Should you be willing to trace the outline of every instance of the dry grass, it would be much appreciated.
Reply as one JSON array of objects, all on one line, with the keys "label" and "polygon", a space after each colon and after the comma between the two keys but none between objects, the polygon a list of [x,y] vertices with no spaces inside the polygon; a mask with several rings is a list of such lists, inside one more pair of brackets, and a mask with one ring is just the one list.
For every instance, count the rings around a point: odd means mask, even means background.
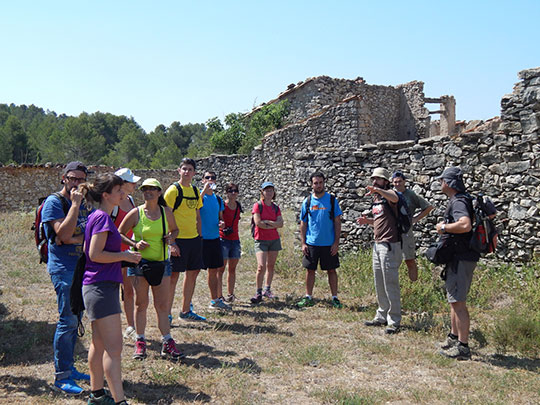
[{"label": "dry grass", "polygon": [[[515,354],[497,355],[492,345],[482,340],[481,326],[490,324],[490,311],[473,308],[473,362],[457,362],[437,355],[436,343],[442,336],[447,318],[442,311],[405,314],[405,331],[395,336],[386,336],[382,330],[362,327],[362,321],[373,317],[374,301],[369,265],[343,269],[341,298],[346,307],[338,311],[330,307],[327,282],[322,273],[318,275],[315,292],[317,305],[301,312],[292,305],[304,293],[304,275],[294,243],[293,226],[284,233],[285,250],[281,252],[273,288],[279,300],[254,307],[247,302],[254,292],[255,265],[247,222],[244,218],[242,239],[245,254],[238,269],[237,294],[241,300],[229,315],[207,311],[208,295],[204,272],[200,275],[194,299],[195,309],[209,317],[206,323],[184,323],[175,319],[172,333],[188,357],[180,365],[159,359],[159,336],[154,315],[149,310],[149,357],[143,362],[130,359],[134,344],[125,342],[123,369],[125,391],[132,404],[210,403],[241,404],[287,403],[303,404],[454,403],[480,404],[538,403],[540,396],[540,359],[521,357]],[[30,231],[31,215],[1,213],[0,218],[1,245],[0,255],[0,403],[80,403],[87,398],[67,398],[50,390],[53,379],[52,342],[56,320],[55,295],[44,265],[38,265]],[[87,371],[86,356],[90,335],[88,331],[77,348],[77,368]],[[403,289],[420,296],[420,287],[404,283]],[[444,302],[436,303],[424,299],[422,305],[446,307]],[[293,215],[287,215],[288,224],[294,222]],[[498,300],[495,309],[499,310],[503,300]],[[411,300],[410,306],[418,305]]]}]

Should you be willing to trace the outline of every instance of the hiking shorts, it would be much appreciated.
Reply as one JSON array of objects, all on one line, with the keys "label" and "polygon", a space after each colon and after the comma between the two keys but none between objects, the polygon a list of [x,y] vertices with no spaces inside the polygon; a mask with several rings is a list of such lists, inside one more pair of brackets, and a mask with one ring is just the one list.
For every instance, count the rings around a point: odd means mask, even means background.
[{"label": "hiking shorts", "polygon": [[172,272],[182,272],[196,270],[200,270],[202,267],[202,238],[200,237],[189,239],[176,239],[176,243],[180,250],[180,257],[175,256],[171,256]]},{"label": "hiking shorts", "polygon": [[119,296],[119,287],[120,283],[109,281],[103,281],[92,284],[84,285],[82,289],[86,315],[92,321],[122,312]]},{"label": "hiking shorts", "polygon": [[461,302],[465,302],[472,282],[473,272],[476,266],[477,262],[471,261],[463,261],[461,260],[457,262],[457,267],[456,271],[452,268],[453,264],[451,263],[446,265],[446,276],[445,285],[447,293],[447,299],[449,303]]},{"label": "hiking shorts", "polygon": [[321,270],[332,270],[336,269],[340,266],[339,259],[339,254],[332,256],[331,253],[331,246],[318,246],[308,245],[309,252],[308,256],[304,255],[302,261],[303,267],[309,270],[316,270],[320,261],[320,266]]},{"label": "hiking shorts", "polygon": [[254,241],[255,253],[259,252],[278,251],[282,250],[280,239],[276,239],[272,240],[256,240]]},{"label": "hiking shorts", "polygon": [[217,239],[203,239],[202,244],[203,248],[202,261],[203,262],[202,269],[213,269],[220,268],[224,265],[223,259],[223,255],[221,241],[218,237]]},{"label": "hiking shorts", "polygon": [[415,240],[413,231],[412,226],[408,233],[402,235],[402,245],[403,259],[406,260],[412,260],[416,258],[416,251]]}]

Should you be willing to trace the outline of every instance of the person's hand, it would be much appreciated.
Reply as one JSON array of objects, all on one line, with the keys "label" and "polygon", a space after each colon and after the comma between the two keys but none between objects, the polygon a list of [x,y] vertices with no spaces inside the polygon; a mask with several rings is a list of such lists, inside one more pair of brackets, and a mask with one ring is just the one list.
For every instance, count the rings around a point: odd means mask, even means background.
[{"label": "person's hand", "polygon": [[371,195],[375,193],[379,190],[379,188],[375,186],[370,185],[365,188],[369,191],[366,194],[366,196]]},{"label": "person's hand", "polygon": [[175,243],[174,243],[170,245],[169,244],[171,256],[180,257],[180,250],[177,244]]},{"label": "person's hand", "polygon": [[436,225],[436,229],[438,234],[443,234],[442,227],[445,223],[443,222],[441,222]]},{"label": "person's hand", "polygon": [[224,229],[225,227],[225,222],[222,220],[220,220],[219,223],[219,227],[220,229]]},{"label": "person's hand", "polygon": [[141,255],[139,252],[135,252],[127,250],[129,251],[123,251],[123,261],[124,261],[137,264],[141,259]]},{"label": "person's hand", "polygon": [[339,242],[335,241],[334,244],[332,244],[330,252],[332,256],[335,256],[338,252],[339,246]]},{"label": "person's hand", "polygon": [[307,244],[306,243],[302,243],[302,252],[306,257],[309,256],[309,249]]},{"label": "person's hand", "polygon": [[356,222],[360,225],[363,225],[368,224],[368,218],[364,215],[362,215],[362,216],[358,218]]},{"label": "person's hand", "polygon": [[140,240],[135,244],[135,248],[138,250],[143,250],[149,247],[150,246],[146,241],[142,240]]},{"label": "person's hand", "polygon": [[79,191],[77,188],[73,188],[70,192],[70,199],[73,205],[78,206],[76,207],[80,206],[81,203],[84,196],[83,192]]}]

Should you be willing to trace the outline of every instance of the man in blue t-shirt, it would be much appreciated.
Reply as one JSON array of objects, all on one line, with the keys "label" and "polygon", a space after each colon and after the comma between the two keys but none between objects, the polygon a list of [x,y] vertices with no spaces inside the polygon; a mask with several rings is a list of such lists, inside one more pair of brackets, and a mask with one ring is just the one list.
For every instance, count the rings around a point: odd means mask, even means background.
[{"label": "man in blue t-shirt", "polygon": [[80,394],[83,390],[74,380],[90,380],[89,375],[78,372],[74,366],[74,349],[77,337],[78,318],[70,311],[70,289],[77,260],[81,253],[85,227],[89,211],[83,203],[83,196],[77,189],[79,184],[86,181],[88,170],[81,162],[70,162],[63,171],[62,180],[63,187],[59,194],[53,194],[46,198],[42,211],[42,221],[45,225],[45,232],[48,242],[48,256],[47,269],[56,292],[59,316],[53,342],[55,369],[55,380],[54,387],[68,394]]},{"label": "man in blue t-shirt", "polygon": [[224,302],[223,298],[219,294],[219,287],[222,283],[221,276],[223,274],[218,271],[223,265],[223,256],[219,231],[220,227],[224,227],[223,214],[225,207],[222,199],[215,194],[216,184],[216,173],[212,171],[206,171],[203,178],[202,182],[204,186],[201,192],[203,202],[203,206],[200,210],[202,228],[203,250],[203,268],[208,269],[208,284],[210,291],[211,300],[209,305],[209,309],[228,310],[232,308]]},{"label": "man in blue t-shirt", "polygon": [[302,263],[306,270],[306,296],[297,303],[299,308],[313,306],[314,302],[312,296],[315,279],[315,272],[320,261],[321,270],[327,271],[329,284],[332,296],[332,305],[336,308],[343,308],[337,296],[338,288],[338,278],[336,270],[339,266],[338,248],[341,230],[341,218],[342,212],[336,199],[325,191],[325,178],[322,172],[315,172],[309,177],[313,193],[305,199],[302,205],[300,232],[302,244],[303,259]]}]

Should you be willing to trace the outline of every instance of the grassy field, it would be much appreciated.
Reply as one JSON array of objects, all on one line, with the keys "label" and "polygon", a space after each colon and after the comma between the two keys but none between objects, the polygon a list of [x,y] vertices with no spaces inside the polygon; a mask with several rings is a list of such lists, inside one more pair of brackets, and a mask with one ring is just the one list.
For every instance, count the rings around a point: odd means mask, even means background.
[{"label": "grassy field", "polygon": [[[287,214],[283,240],[285,249],[280,254],[273,288],[279,299],[256,306],[248,304],[255,288],[255,263],[247,216],[242,221],[243,257],[238,268],[237,295],[240,299],[231,313],[222,314],[207,310],[209,298],[205,272],[201,272],[194,298],[195,309],[209,318],[205,323],[187,323],[174,319],[172,334],[188,357],[179,365],[159,358],[159,336],[152,307],[148,321],[149,357],[143,362],[132,360],[133,342],[125,342],[123,364],[124,389],[131,404],[213,403],[226,404],[381,404],[385,403],[460,404],[539,404],[540,398],[540,268],[538,264],[517,268],[506,265],[482,265],[477,268],[470,298],[473,361],[464,362],[450,360],[438,355],[437,344],[448,331],[448,309],[437,270],[420,260],[420,280],[414,284],[408,281],[405,268],[401,270],[403,314],[403,331],[397,335],[385,335],[383,329],[363,327],[363,321],[372,318],[376,309],[369,252],[343,255],[340,271],[340,297],[345,306],[341,311],[331,308],[325,273],[318,273],[315,291],[316,306],[301,311],[293,305],[304,294],[304,272],[301,267],[293,214]],[[68,398],[51,390],[53,380],[52,341],[57,317],[55,295],[44,265],[39,265],[30,228],[33,215],[18,213],[0,213],[0,403],[73,404],[86,402],[87,396]],[[85,372],[90,333],[87,323],[87,332],[76,348],[77,367]],[[179,310],[180,294],[176,294],[175,313]]]}]

